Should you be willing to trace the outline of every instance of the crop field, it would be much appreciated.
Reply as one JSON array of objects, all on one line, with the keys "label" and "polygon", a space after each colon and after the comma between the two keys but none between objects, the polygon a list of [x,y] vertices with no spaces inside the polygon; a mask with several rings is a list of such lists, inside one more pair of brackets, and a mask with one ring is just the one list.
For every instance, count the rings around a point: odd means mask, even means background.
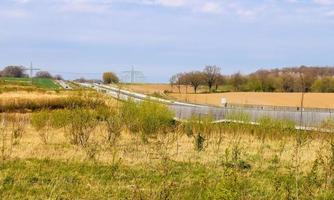
[{"label": "crop field", "polygon": [[[145,101],[140,103],[129,102],[120,102],[90,90],[62,91],[25,91],[27,90],[3,92],[0,97],[0,199],[298,199],[334,199],[334,135],[326,133],[295,131],[293,122],[262,118],[259,126],[243,124],[213,124],[210,116],[204,117],[200,120],[194,117],[187,122],[177,122],[173,120],[173,113],[163,105]],[[327,128],[334,129],[334,119],[329,119],[322,125]]]},{"label": "crop field", "polygon": [[59,85],[55,83],[52,79],[46,78],[33,78],[31,83],[31,79],[29,78],[19,78],[5,77],[1,77],[0,80],[1,81],[0,85],[9,86],[9,87],[15,85],[17,86],[18,85],[22,87],[27,87],[31,86],[43,89],[60,89]]},{"label": "crop field", "polygon": [[[283,106],[300,107],[302,93],[270,93],[248,92],[232,92],[230,93],[223,93],[201,94],[181,94],[173,93],[168,95],[178,100],[200,104],[206,104],[218,106],[221,106],[221,99],[224,98],[226,99],[228,103],[237,104],[265,105],[274,106]],[[311,108],[334,108],[334,93],[306,93],[304,97],[304,106]]]},{"label": "crop field", "polygon": [[[167,84],[139,84],[137,85],[126,85],[121,87],[129,89],[136,92],[148,94],[161,93],[165,91],[174,91],[171,93],[165,93],[172,99],[187,102],[199,104],[206,104],[210,105],[221,106],[221,99],[224,98],[226,99],[228,103],[235,104],[267,105],[272,106],[284,106],[299,107],[301,99],[301,93],[280,93],[258,92],[237,92],[215,93],[206,93],[194,94],[192,88],[188,87],[189,94],[186,94],[185,86],[181,86],[181,93],[179,93],[178,89],[175,85],[172,90],[171,86]],[[304,100],[304,106],[312,108],[334,108],[334,93],[306,93]],[[201,87],[199,92],[207,91],[206,87]]]}]

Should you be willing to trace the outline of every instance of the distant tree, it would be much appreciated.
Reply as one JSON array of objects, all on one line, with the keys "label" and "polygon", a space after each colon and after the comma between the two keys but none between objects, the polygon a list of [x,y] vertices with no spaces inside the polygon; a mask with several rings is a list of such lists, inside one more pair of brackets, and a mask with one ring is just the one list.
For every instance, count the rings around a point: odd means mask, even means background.
[{"label": "distant tree", "polygon": [[40,78],[52,78],[52,76],[49,72],[45,71],[38,71],[35,76],[35,77]]},{"label": "distant tree", "polygon": [[18,77],[16,78],[24,77],[26,76],[24,67],[22,66],[8,66],[6,67],[2,70],[1,75],[4,77]]},{"label": "distant tree", "polygon": [[261,83],[259,79],[254,75],[250,75],[246,77],[247,81],[246,88],[247,91],[251,91],[258,92],[263,91]]},{"label": "distant tree", "polygon": [[62,76],[60,75],[56,75],[55,74],[54,79],[59,80],[64,80]]},{"label": "distant tree", "polygon": [[226,83],[226,79],[222,74],[218,74],[218,75],[215,82],[215,90],[218,91],[218,87],[221,85],[225,84]]},{"label": "distant tree", "polygon": [[313,92],[334,92],[334,78],[332,77],[322,77],[324,78],[317,79],[313,84],[311,88]]},{"label": "distant tree", "polygon": [[182,85],[186,85],[187,84],[186,80],[187,81],[185,77],[185,73],[178,73],[174,75],[170,78],[170,84],[173,86],[171,87],[176,86],[178,89],[179,93],[181,93],[181,89]]},{"label": "distant tree", "polygon": [[204,80],[207,85],[209,89],[209,92],[211,92],[211,90],[216,81],[220,74],[220,68],[214,65],[212,66],[206,66],[203,72],[204,77],[203,75]]},{"label": "distant tree", "polygon": [[246,81],[245,77],[242,76],[240,72],[233,74],[230,79],[231,83],[231,84],[234,88],[235,91],[240,91],[242,87],[245,83]]},{"label": "distant tree", "polygon": [[287,73],[283,73],[281,76],[281,88],[283,92],[294,92],[295,88],[295,78],[291,75]]},{"label": "distant tree", "polygon": [[81,83],[89,82],[88,81],[88,80],[83,77],[82,77],[78,79],[73,80],[76,82]]},{"label": "distant tree", "polygon": [[194,71],[192,72],[186,73],[184,76],[187,83],[189,83],[193,88],[195,93],[197,93],[197,90],[199,86],[203,83],[204,74],[202,72],[198,71]]},{"label": "distant tree", "polygon": [[111,72],[105,72],[103,75],[103,81],[105,84],[118,83],[119,81],[119,79],[115,73]]}]

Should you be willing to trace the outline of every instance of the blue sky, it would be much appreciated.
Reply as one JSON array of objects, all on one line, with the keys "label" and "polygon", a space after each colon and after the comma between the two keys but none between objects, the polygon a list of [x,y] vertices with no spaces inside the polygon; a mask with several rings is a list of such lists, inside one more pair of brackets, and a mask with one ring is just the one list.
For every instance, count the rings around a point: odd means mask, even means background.
[{"label": "blue sky", "polygon": [[229,74],[239,71],[243,73],[248,73],[261,68],[268,68],[303,65],[334,65],[334,0],[0,0],[0,67],[12,64],[27,65],[33,60],[34,65],[56,74],[61,74],[67,78],[76,78],[82,76],[93,78],[99,78],[102,71],[112,71],[119,72],[130,69],[131,65],[145,74],[147,82],[167,82],[170,76],[176,72],[202,69],[204,65],[208,64],[220,66],[224,74]]}]

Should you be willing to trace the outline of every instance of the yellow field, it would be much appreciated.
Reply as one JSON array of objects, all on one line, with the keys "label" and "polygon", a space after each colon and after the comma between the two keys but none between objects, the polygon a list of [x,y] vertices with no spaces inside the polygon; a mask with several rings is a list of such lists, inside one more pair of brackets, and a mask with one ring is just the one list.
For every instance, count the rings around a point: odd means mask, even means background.
[{"label": "yellow field", "polygon": [[[172,88],[171,85],[167,84],[135,84],[129,85],[131,84],[121,85],[122,88],[140,93],[147,94],[158,93],[162,93],[165,91],[176,93],[179,93],[179,91],[178,87],[174,86]],[[190,87],[181,86],[180,90],[182,94],[187,92],[185,91],[192,92],[192,88]]]},{"label": "yellow field", "polygon": [[[177,100],[194,103],[201,104],[207,104],[212,105],[221,106],[221,99],[225,97],[228,103],[239,104],[267,105],[274,106],[289,106],[296,107],[300,106],[301,97],[301,93],[275,93],[253,92],[237,92],[223,93],[201,94],[193,94],[192,88],[188,87],[189,94],[185,94],[185,87],[183,86],[181,90],[181,95],[178,91],[177,87],[173,86],[173,93],[169,93],[168,95],[173,98]],[[305,107],[320,108],[334,108],[334,93],[305,93],[304,105]],[[156,92],[161,93],[165,90],[172,91],[170,85],[166,84],[143,84],[139,85],[127,85],[123,87],[137,92],[148,94]]]},{"label": "yellow field", "polygon": [[[219,106],[221,105],[221,99],[225,97],[228,103],[239,104],[267,105],[274,106],[289,106],[296,107],[300,106],[301,98],[301,93],[267,93],[245,92],[236,93],[233,92],[229,93],[225,93],[203,94],[178,94],[174,93],[169,95],[179,100],[195,103],[202,104],[207,104]],[[311,108],[334,108],[334,93],[306,93],[304,99],[304,106]]]}]

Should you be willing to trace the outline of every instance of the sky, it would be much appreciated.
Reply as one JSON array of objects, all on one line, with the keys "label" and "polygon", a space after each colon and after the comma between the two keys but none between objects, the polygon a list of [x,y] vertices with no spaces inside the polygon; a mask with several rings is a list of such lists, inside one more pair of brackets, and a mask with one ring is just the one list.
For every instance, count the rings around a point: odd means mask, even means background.
[{"label": "sky", "polygon": [[100,78],[103,71],[113,71],[121,75],[123,71],[130,70],[132,65],[137,70],[142,71],[147,82],[168,82],[171,75],[182,71],[201,70],[206,65],[216,65],[221,67],[223,74],[231,74],[237,72],[248,73],[261,69],[305,65],[334,66],[334,0],[0,0],[0,68],[9,65],[20,65],[29,66],[31,61],[35,67],[49,71],[54,74],[59,74],[68,79],[83,77],[92,78]]}]

